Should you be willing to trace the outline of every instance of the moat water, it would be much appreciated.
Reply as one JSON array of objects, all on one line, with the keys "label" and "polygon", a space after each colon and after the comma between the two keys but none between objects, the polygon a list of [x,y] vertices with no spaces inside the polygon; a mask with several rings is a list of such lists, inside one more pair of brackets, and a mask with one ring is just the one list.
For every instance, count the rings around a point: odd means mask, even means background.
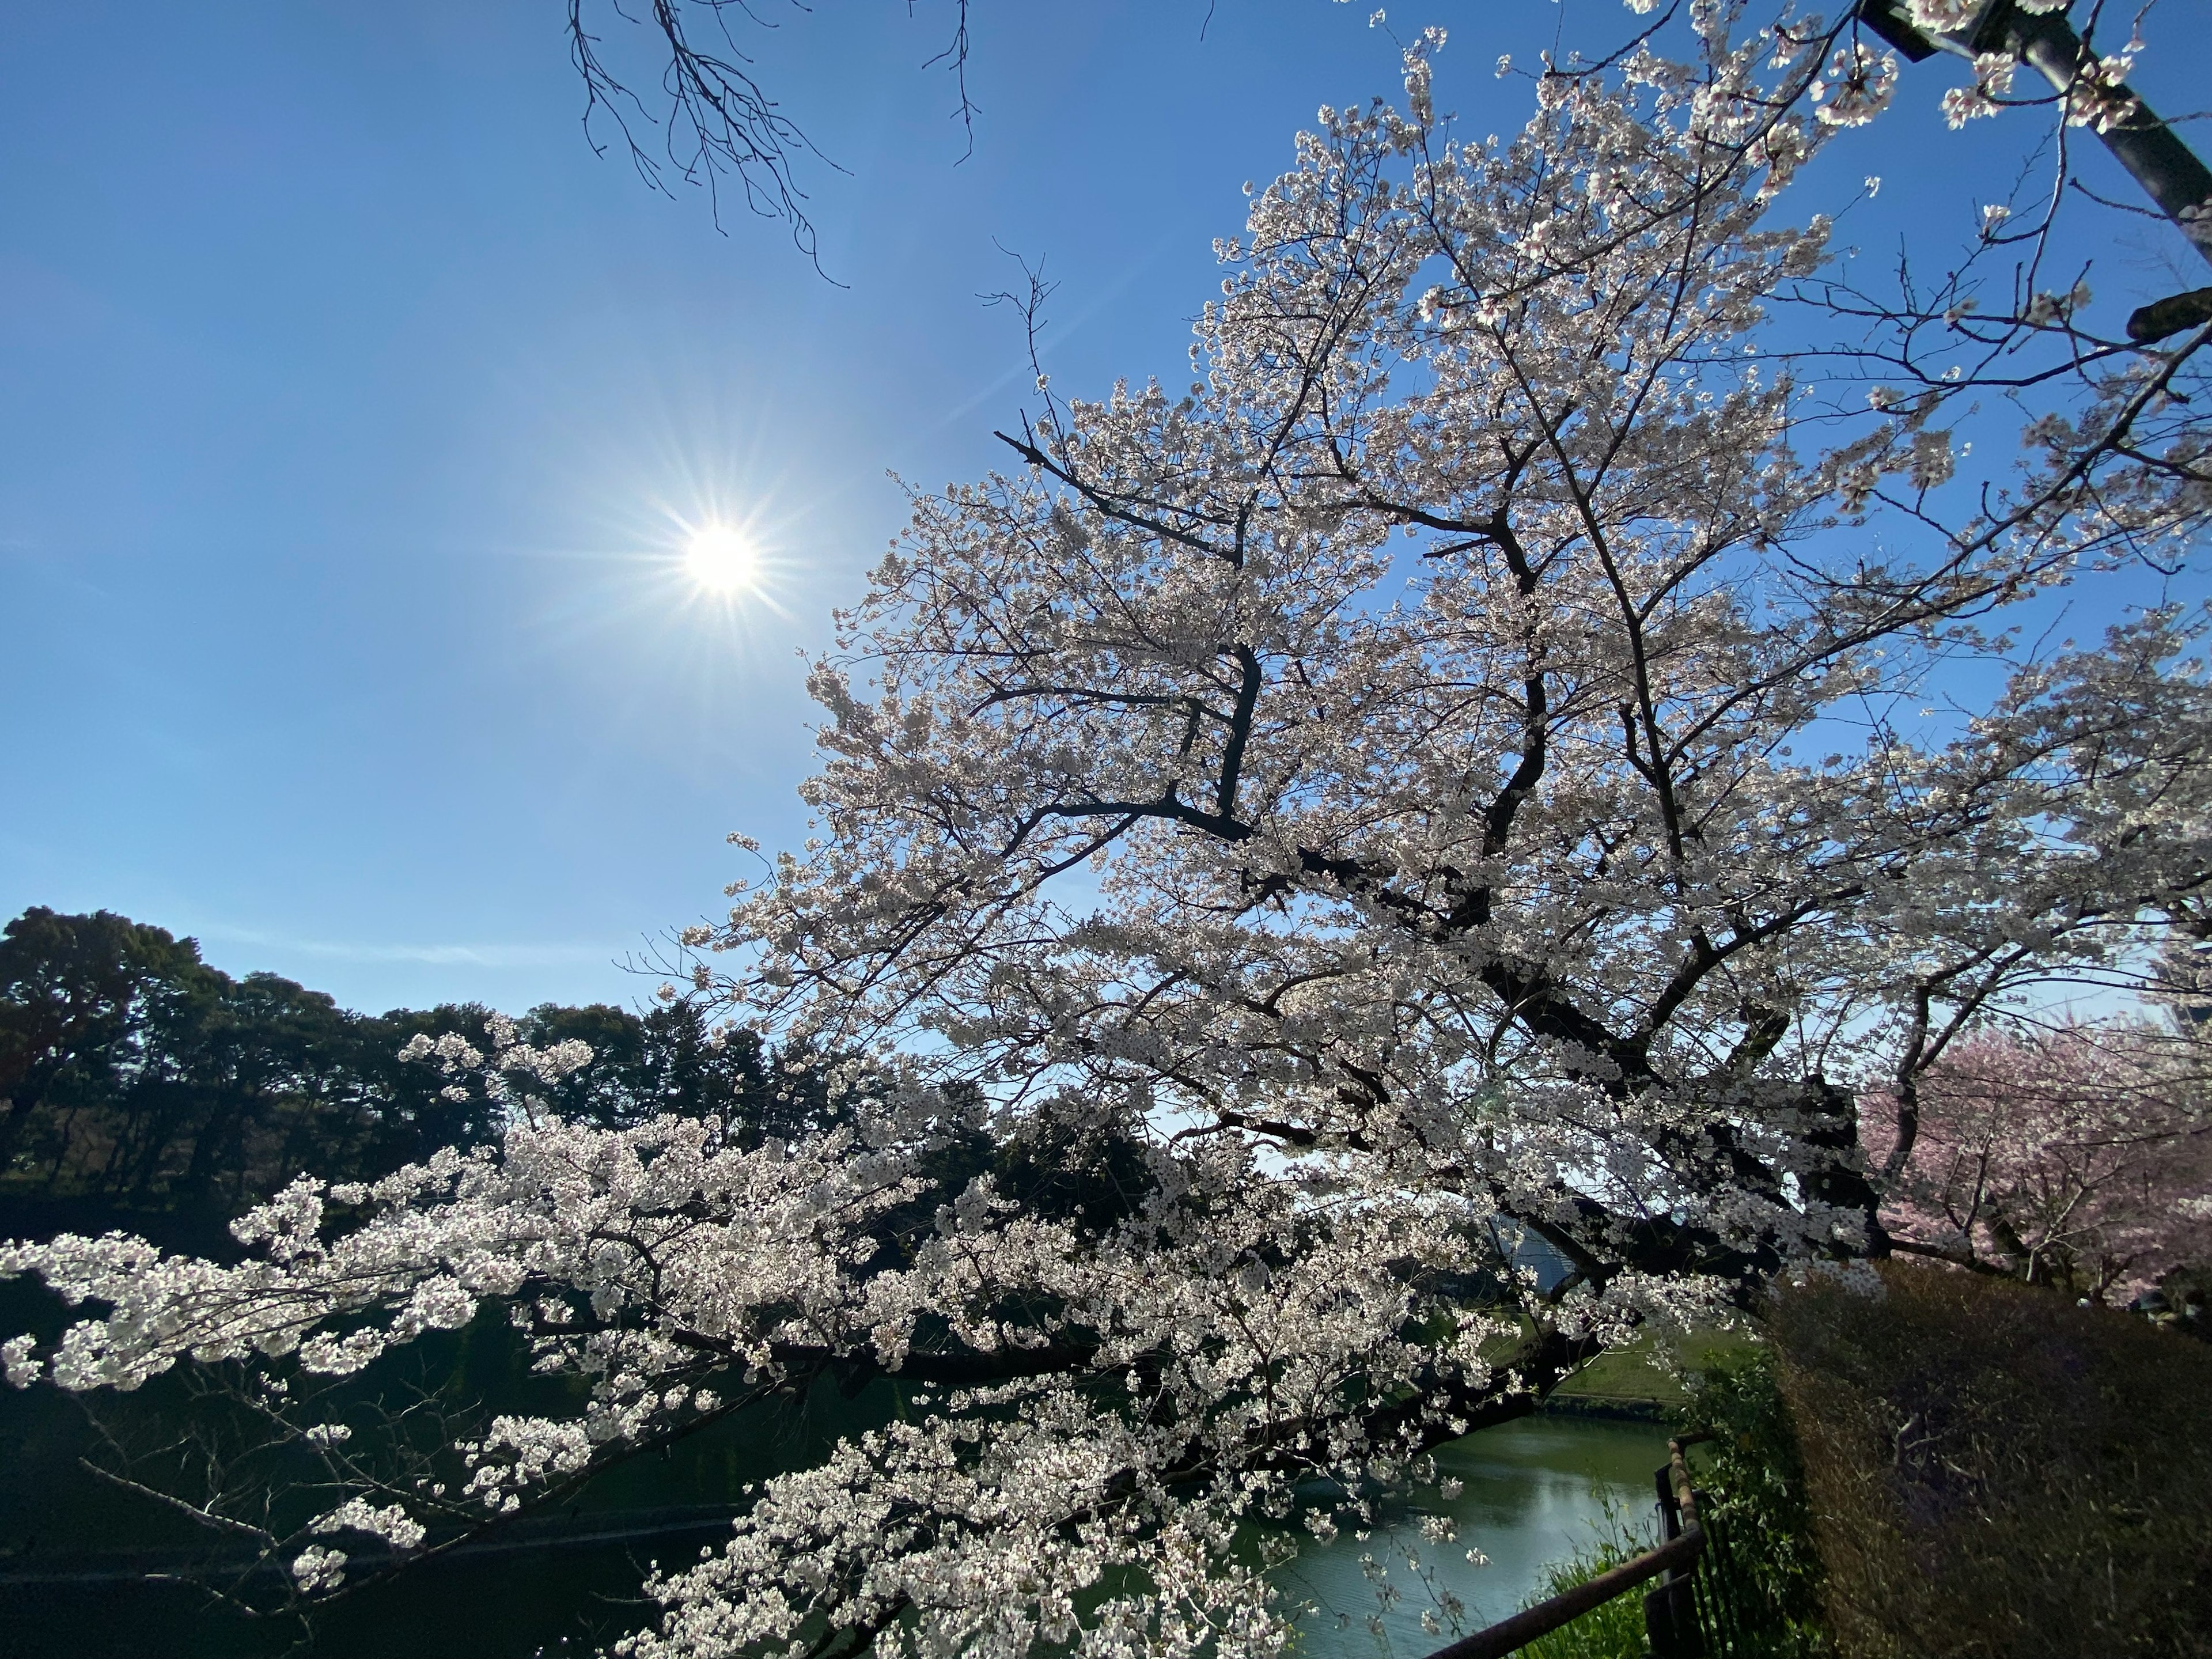
[{"label": "moat water", "polygon": [[[1447,1503],[1426,1490],[1363,1540],[1346,1531],[1325,1545],[1305,1540],[1297,1558],[1273,1575],[1287,1598],[1311,1607],[1299,1620],[1298,1654],[1319,1659],[1418,1659],[1459,1634],[1506,1617],[1537,1594],[1547,1567],[1584,1550],[1622,1526],[1648,1527],[1654,1505],[1653,1473],[1666,1458],[1666,1431],[1656,1426],[1547,1415],[1492,1428],[1437,1449],[1439,1475],[1462,1482],[1459,1496]],[[1450,1543],[1431,1542],[1422,1533],[1427,1514],[1449,1522],[1457,1534]],[[1458,1632],[1444,1620],[1442,1592],[1457,1597],[1466,1608]],[[1437,1616],[1443,1632],[1432,1635],[1422,1623],[1425,1610]]]},{"label": "moat water", "polygon": [[[1420,1615],[1441,1611],[1446,1592],[1464,1605],[1459,1627],[1473,1630],[1515,1611],[1538,1589],[1546,1566],[1585,1548],[1621,1519],[1640,1525],[1651,1510],[1651,1472],[1665,1457],[1663,1429],[1553,1415],[1490,1429],[1437,1450],[1440,1475],[1462,1483],[1449,1502],[1433,1487],[1386,1511],[1364,1539],[1347,1530],[1325,1544],[1298,1533],[1299,1555],[1273,1573],[1287,1608],[1298,1608],[1298,1659],[1419,1659],[1456,1633],[1447,1618],[1432,1634]],[[626,1481],[562,1521],[557,1542],[517,1538],[501,1549],[425,1565],[329,1610],[303,1653],[322,1659],[532,1659],[582,1655],[652,1619],[636,1589],[647,1562],[684,1563],[726,1534],[727,1508],[711,1501],[750,1458],[625,1469]],[[0,1565],[0,1651],[11,1658],[249,1659],[286,1652],[302,1632],[211,1612],[196,1590],[140,1577],[150,1561],[133,1499],[82,1478],[76,1492],[58,1468],[29,1483],[17,1434],[0,1432],[0,1456],[10,1464]],[[1445,1544],[1422,1536],[1425,1514],[1447,1520],[1457,1536]],[[13,1396],[10,1429],[38,1396]]]}]

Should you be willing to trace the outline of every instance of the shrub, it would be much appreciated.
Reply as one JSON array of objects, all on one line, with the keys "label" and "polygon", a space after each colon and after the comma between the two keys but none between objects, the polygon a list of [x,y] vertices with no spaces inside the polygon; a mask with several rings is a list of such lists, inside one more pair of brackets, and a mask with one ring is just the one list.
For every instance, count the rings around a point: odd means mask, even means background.
[{"label": "shrub", "polygon": [[1802,1455],[1828,1625],[1844,1659],[2017,1659],[2212,1655],[2212,1438],[2203,1431],[2212,1388],[2212,1352],[2113,1311],[2078,1306],[2045,1290],[1935,1268],[1885,1264],[1877,1296],[1826,1281],[1781,1296],[1769,1321]]}]

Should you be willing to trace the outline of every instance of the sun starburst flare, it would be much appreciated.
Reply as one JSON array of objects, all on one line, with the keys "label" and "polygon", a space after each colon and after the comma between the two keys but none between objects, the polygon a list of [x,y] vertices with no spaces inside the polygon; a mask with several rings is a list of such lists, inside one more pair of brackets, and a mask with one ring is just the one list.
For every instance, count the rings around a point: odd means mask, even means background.
[{"label": "sun starburst flare", "polygon": [[755,586],[759,574],[759,554],[750,540],[739,531],[726,525],[708,524],[693,532],[686,545],[684,562],[686,573],[700,588],[720,594],[734,594]]}]

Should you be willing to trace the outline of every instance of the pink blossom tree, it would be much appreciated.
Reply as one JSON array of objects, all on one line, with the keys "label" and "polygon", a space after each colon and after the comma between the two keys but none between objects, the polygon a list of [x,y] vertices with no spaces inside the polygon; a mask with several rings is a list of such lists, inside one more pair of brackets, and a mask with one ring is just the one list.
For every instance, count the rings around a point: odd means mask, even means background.
[{"label": "pink blossom tree", "polygon": [[[1978,1033],[1958,1042],[1917,1080],[1918,1138],[1892,1183],[1882,1213],[1894,1248],[2063,1289],[2100,1303],[2138,1294],[2169,1271],[2212,1261],[2212,1104],[2197,1045],[2148,1022],[2117,1022]],[[1890,1149],[1875,1112],[1869,1110],[1869,1152],[1880,1158]]]}]

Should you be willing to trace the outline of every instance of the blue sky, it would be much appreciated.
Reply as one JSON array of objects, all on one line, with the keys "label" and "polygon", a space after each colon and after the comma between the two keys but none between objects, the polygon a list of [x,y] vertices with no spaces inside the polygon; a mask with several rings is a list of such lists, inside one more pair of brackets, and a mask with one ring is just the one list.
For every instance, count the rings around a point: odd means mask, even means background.
[{"label": "blue sky", "polygon": [[[832,285],[794,253],[780,227],[651,193],[622,158],[586,146],[559,0],[79,3],[0,12],[0,681],[9,743],[0,814],[0,907],[109,908],[196,936],[222,967],[276,969],[365,1008],[473,996],[502,1006],[640,996],[623,953],[721,906],[733,829],[783,845],[805,834],[793,790],[811,761],[799,663],[903,517],[891,471],[930,487],[988,467],[1026,388],[1015,319],[976,300],[1018,275],[995,243],[1044,258],[1058,280],[1048,366],[1068,391],[1182,368],[1189,319],[1213,286],[1210,240],[1240,228],[1243,182],[1279,172],[1314,106],[1395,89],[1396,51],[1358,5],[1297,0],[976,0],[970,84],[982,112],[965,162],[948,80],[922,66],[950,28],[943,0],[824,0],[758,40],[763,76],[844,173],[805,169]],[[1957,235],[2026,133],[1944,134],[1930,109],[1949,69],[1931,64],[1907,80],[1908,111],[1831,168],[1888,178],[1869,236]],[[1499,51],[1532,57],[1561,15],[1543,0],[1395,8],[1398,32],[1450,26],[1438,100],[1480,131],[1517,125],[1526,86],[1492,77]],[[720,514],[752,521],[775,558],[772,602],[700,603],[672,568],[683,525]],[[2212,61],[2202,0],[2156,15],[2142,89],[2185,106]],[[2108,253],[2100,293],[2164,293],[2153,232]],[[1611,27],[1614,0],[1569,0],[1576,16]]]}]

